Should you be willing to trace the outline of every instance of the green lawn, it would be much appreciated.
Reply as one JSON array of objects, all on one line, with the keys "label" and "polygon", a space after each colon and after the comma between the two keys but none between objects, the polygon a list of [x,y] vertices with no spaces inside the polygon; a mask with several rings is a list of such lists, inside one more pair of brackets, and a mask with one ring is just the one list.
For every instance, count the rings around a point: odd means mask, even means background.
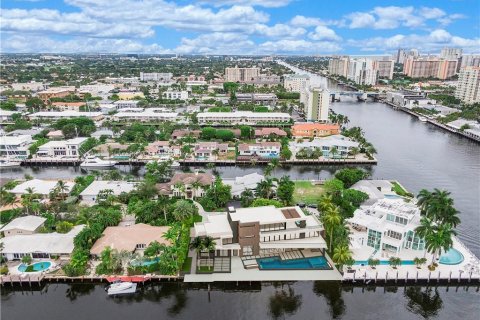
[{"label": "green lawn", "polygon": [[414,195],[410,193],[406,190],[399,184],[395,181],[390,182],[392,183],[393,187],[392,186],[392,191],[394,191],[397,195],[407,197],[413,197]]},{"label": "green lawn", "polygon": [[184,262],[184,263],[182,267],[182,272],[189,273],[190,273],[192,261],[192,257],[187,257]]},{"label": "green lawn", "polygon": [[208,273],[213,272],[213,265],[212,267],[208,266],[200,266],[198,267],[197,268],[197,272],[200,273]]},{"label": "green lawn", "polygon": [[322,185],[314,185],[309,181],[295,181],[295,189],[293,197],[295,203],[300,203],[302,202],[306,204],[318,204],[319,201],[324,191]]}]

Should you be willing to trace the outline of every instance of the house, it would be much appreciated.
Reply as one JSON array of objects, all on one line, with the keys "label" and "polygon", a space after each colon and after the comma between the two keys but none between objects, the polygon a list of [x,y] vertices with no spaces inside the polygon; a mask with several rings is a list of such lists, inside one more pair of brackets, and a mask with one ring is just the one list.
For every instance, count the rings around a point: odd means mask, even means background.
[{"label": "house", "polygon": [[264,158],[278,158],[280,154],[281,146],[280,142],[263,142],[259,143],[248,144],[244,143],[238,145],[238,152],[239,156],[250,156]]},{"label": "house", "polygon": [[162,97],[163,99],[176,100],[187,100],[189,96],[188,91],[175,91],[169,90],[165,92],[163,92]]},{"label": "house", "polygon": [[3,245],[2,256],[8,260],[19,260],[24,256],[28,255],[35,259],[46,259],[54,257],[69,258],[74,248],[74,238],[84,227],[84,225],[76,225],[67,234],[53,233],[37,233],[25,235],[17,235],[6,237],[0,240]]},{"label": "house", "polygon": [[62,130],[53,130],[55,131],[51,131],[47,134],[47,138],[51,140],[61,140],[65,138],[64,134],[63,134]]},{"label": "house", "polygon": [[114,137],[114,133],[112,130],[108,129],[99,129],[97,130],[91,134],[91,137],[98,139],[99,139],[102,137],[112,138]]},{"label": "house", "polygon": [[208,173],[202,173],[196,172],[194,173],[175,173],[170,182],[155,185],[159,193],[159,194],[166,195],[174,197],[180,197],[190,199],[201,197],[205,194],[206,190],[205,189],[212,185],[215,179],[212,174]]},{"label": "house", "polygon": [[172,132],[171,137],[173,139],[178,139],[191,135],[196,138],[199,138],[201,134],[201,130],[189,130],[177,129]]},{"label": "house", "polygon": [[28,148],[33,144],[32,135],[26,135],[8,136],[2,135],[0,138],[0,155],[7,156],[11,158],[24,159],[28,157],[30,153]]},{"label": "house", "polygon": [[143,252],[152,242],[156,241],[167,246],[171,245],[170,241],[166,240],[164,236],[166,232],[171,228],[169,227],[159,227],[147,225],[147,224],[141,223],[127,226],[111,226],[106,228],[100,238],[95,243],[90,250],[90,254],[98,257],[107,246],[118,251],[118,252],[125,251],[143,254]]},{"label": "house", "polygon": [[325,255],[326,243],[321,234],[323,227],[314,215],[306,216],[299,207],[292,207],[276,208],[272,206],[244,208],[231,210],[227,213],[206,214],[203,221],[194,225],[193,236],[204,237],[208,236],[215,239],[215,256],[223,257],[234,256],[246,257],[262,255],[278,256],[283,258],[286,252],[294,250],[312,249],[317,250],[320,254]]},{"label": "house", "polygon": [[352,218],[346,219],[351,231],[351,245],[354,252],[362,260],[372,256],[386,260],[391,256],[396,256],[401,253],[406,252],[410,252],[409,256],[416,257],[422,257],[425,250],[425,240],[416,234],[415,230],[420,224],[421,215],[418,206],[413,202],[405,202],[404,199],[398,196],[390,196],[378,200],[372,204],[365,204],[355,211]]},{"label": "house", "polygon": [[295,138],[305,138],[322,137],[332,135],[336,135],[340,133],[340,125],[336,124],[316,123],[295,123],[292,127],[292,136]]},{"label": "house", "polygon": [[290,149],[295,156],[300,159],[310,155],[317,151],[317,152],[321,152],[321,156],[328,158],[343,158],[349,155],[353,148],[359,148],[359,143],[353,141],[348,138],[341,135],[333,135],[328,137],[320,138],[315,138],[311,141],[307,140],[307,141],[298,142],[292,141],[289,144]]},{"label": "house", "polygon": [[13,123],[13,114],[17,114],[20,113],[16,111],[12,111],[2,110],[0,109],[0,123],[5,124]]},{"label": "house", "polygon": [[105,143],[95,147],[94,149],[96,154],[102,157],[106,157],[116,159],[126,159],[128,160],[130,156],[127,150],[129,146],[128,144],[124,144],[113,142],[108,142],[110,143]]},{"label": "house", "polygon": [[267,124],[276,125],[289,124],[291,119],[291,115],[287,113],[271,112],[263,112],[241,111],[234,112],[202,112],[197,114],[197,117],[199,125],[210,125],[214,126],[221,125],[269,125]]},{"label": "house", "polygon": [[256,173],[248,174],[243,176],[232,178],[228,178],[222,179],[223,183],[227,185],[231,186],[231,191],[232,197],[236,198],[240,197],[242,192],[246,190],[252,190],[252,191],[256,189],[258,183],[265,179],[265,177],[255,172]]},{"label": "house", "polygon": [[255,138],[268,138],[273,136],[274,137],[286,137],[287,135],[287,133],[283,130],[279,128],[261,128],[259,129],[255,129]]},{"label": "house", "polygon": [[89,205],[93,205],[96,203],[98,196],[101,191],[107,190],[111,190],[113,195],[118,196],[123,193],[128,193],[134,190],[139,183],[134,182],[122,181],[107,181],[95,180],[80,193],[81,203]]},{"label": "house", "polygon": [[78,137],[80,138],[75,138],[67,140],[54,141],[50,141],[45,144],[40,146],[36,154],[37,157],[49,157],[72,158],[80,158],[80,151],[81,145],[88,139],[83,137]]},{"label": "house", "polygon": [[115,107],[117,110],[127,108],[137,108],[139,101],[137,100],[119,100],[112,103],[116,106]]},{"label": "house", "polygon": [[146,146],[145,151],[146,154],[150,156],[161,156],[159,157],[166,156],[171,156],[173,152],[173,150],[171,146],[169,141],[157,141],[150,143]]},{"label": "house", "polygon": [[1,228],[0,232],[2,232],[4,237],[8,237],[16,235],[25,235],[37,233],[38,231],[44,224],[47,219],[42,217],[34,216],[30,215],[27,216],[16,218]]},{"label": "house", "polygon": [[104,115],[100,112],[86,112],[72,111],[69,110],[65,111],[44,111],[30,114],[28,117],[31,120],[46,120],[53,121],[63,119],[75,118],[82,117],[86,117],[94,121],[98,121],[103,119]]},{"label": "house", "polygon": [[[58,180],[50,180],[32,179],[19,184],[9,191],[19,197],[25,194],[29,194],[29,190],[33,190],[33,193],[41,195],[44,198],[48,198],[51,192],[57,189],[58,184]],[[65,186],[65,190],[63,192],[64,195],[68,195],[72,190],[75,184],[74,182],[70,181],[64,181]]]},{"label": "house", "polygon": [[226,154],[228,151],[228,144],[226,143],[208,142],[199,142],[195,144],[194,151],[194,155],[196,159],[205,160],[209,160],[212,158],[217,158],[215,157],[219,155]]}]

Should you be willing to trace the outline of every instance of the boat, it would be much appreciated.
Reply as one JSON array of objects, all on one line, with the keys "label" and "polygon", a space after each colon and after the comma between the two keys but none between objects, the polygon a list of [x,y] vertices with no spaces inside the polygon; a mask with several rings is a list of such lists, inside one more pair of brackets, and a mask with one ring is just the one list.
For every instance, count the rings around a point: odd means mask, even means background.
[{"label": "boat", "polygon": [[137,284],[132,282],[123,282],[119,280],[120,281],[116,281],[109,285],[106,289],[108,295],[114,295],[129,294],[134,293],[136,292]]},{"label": "boat", "polygon": [[89,156],[85,158],[85,159],[80,165],[80,167],[99,168],[97,167],[113,167],[117,162],[114,161],[104,160],[94,156]]},{"label": "boat", "polygon": [[20,161],[14,161],[7,158],[8,159],[2,159],[4,158],[0,159],[0,168],[7,168],[18,167],[22,164],[21,163]]},{"label": "boat", "polygon": [[423,122],[427,122],[427,118],[422,116],[419,116],[418,119]]}]

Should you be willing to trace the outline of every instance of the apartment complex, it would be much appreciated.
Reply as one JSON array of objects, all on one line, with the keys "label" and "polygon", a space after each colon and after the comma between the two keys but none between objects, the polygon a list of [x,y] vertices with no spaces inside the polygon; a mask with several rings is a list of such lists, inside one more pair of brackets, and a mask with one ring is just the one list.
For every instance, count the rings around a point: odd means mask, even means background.
[{"label": "apartment complex", "polygon": [[352,59],[349,61],[347,79],[351,80],[360,85],[375,85],[377,81],[377,71],[374,67],[374,61],[370,59],[362,58],[357,59]]},{"label": "apartment complex", "polygon": [[40,98],[44,103],[48,103],[49,102],[51,98],[63,98],[71,94],[75,93],[75,87],[73,86],[65,86],[61,87],[52,87],[37,93],[38,98]]},{"label": "apartment complex", "polygon": [[333,59],[329,60],[328,70],[330,74],[335,75],[344,76],[342,77],[347,77],[348,73],[349,62],[350,58],[347,56],[344,56],[340,57],[333,57]]},{"label": "apartment complex", "polygon": [[275,106],[277,102],[277,97],[275,94],[269,93],[236,93],[236,98],[238,102],[249,102],[257,104],[267,105],[271,106]]},{"label": "apartment complex", "polygon": [[339,57],[333,57],[329,62],[328,70],[330,74],[341,76],[353,81],[357,84],[362,85],[375,85],[377,81],[377,77],[381,77],[390,79],[393,78],[393,72],[394,64],[393,60],[377,60],[369,58],[351,58],[347,56],[343,56]]},{"label": "apartment complex", "polygon": [[300,93],[306,89],[309,85],[310,81],[310,79],[308,75],[303,75],[293,74],[291,75],[286,75],[284,79],[284,85],[283,85],[286,90],[290,92],[296,92]]},{"label": "apartment complex", "polygon": [[162,94],[162,98],[172,100],[187,100],[189,95],[188,96],[188,91],[174,91],[168,90]]},{"label": "apartment complex", "polygon": [[204,237],[209,236],[215,240],[215,255],[220,257],[237,256],[245,257],[252,256],[278,254],[295,249],[316,249],[325,254],[326,244],[320,233],[323,229],[322,225],[314,215],[306,216],[299,207],[276,208],[272,206],[234,209],[226,213],[207,214],[201,223],[195,223],[194,230],[194,236]]},{"label": "apartment complex", "polygon": [[391,79],[389,80],[393,79],[394,64],[394,60],[375,60],[373,64],[373,68],[378,71],[378,78]]},{"label": "apartment complex", "polygon": [[470,67],[461,68],[460,72],[455,93],[455,97],[467,104],[480,103],[480,67]]},{"label": "apartment complex", "polygon": [[85,117],[91,119],[95,121],[101,120],[104,116],[102,112],[90,112],[68,111],[42,111],[44,112],[39,112],[28,115],[29,119],[34,120],[47,120],[52,121],[61,119],[65,119],[81,117]]},{"label": "apartment complex", "polygon": [[457,67],[458,60],[449,60],[441,59],[434,57],[427,57],[423,58],[409,58],[405,60],[404,64],[403,73],[407,76],[414,78],[438,78],[444,80],[449,78],[455,75]]},{"label": "apartment complex", "polygon": [[140,72],[140,81],[153,81],[158,82],[167,83],[171,82],[173,75],[172,73],[159,73],[155,72],[151,73]]},{"label": "apartment complex", "polygon": [[338,134],[340,133],[340,125],[336,124],[312,123],[297,123],[292,126],[292,136],[295,138],[306,138],[321,137]]},{"label": "apartment complex", "polygon": [[457,60],[461,58],[462,56],[463,51],[461,48],[457,48],[445,47],[444,49],[443,47],[440,53],[440,58],[448,60]]},{"label": "apartment complex", "polygon": [[329,108],[330,104],[330,92],[326,89],[317,87],[313,88],[309,88],[304,92],[301,93],[301,97],[300,101],[304,104],[304,108],[307,121],[328,121]]},{"label": "apartment complex", "polygon": [[158,121],[162,122],[167,121],[175,121],[179,120],[179,115],[175,112],[165,112],[165,109],[161,108],[148,108],[144,109],[140,108],[127,108],[113,115],[113,121],[138,121],[143,122]]},{"label": "apartment complex", "polygon": [[236,111],[238,112],[203,112],[197,114],[198,123],[201,125],[242,125],[240,124],[249,125],[287,124],[290,123],[291,117],[288,113],[266,112]]},{"label": "apartment complex", "polygon": [[225,81],[228,82],[238,82],[240,83],[253,82],[255,78],[257,78],[260,74],[260,69],[256,67],[246,68],[232,67],[229,67],[225,68]]}]

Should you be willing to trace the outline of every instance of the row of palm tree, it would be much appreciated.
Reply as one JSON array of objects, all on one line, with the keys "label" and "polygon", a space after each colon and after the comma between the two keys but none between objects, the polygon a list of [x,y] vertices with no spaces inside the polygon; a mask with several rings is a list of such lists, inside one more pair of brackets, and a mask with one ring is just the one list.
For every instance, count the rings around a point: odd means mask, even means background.
[{"label": "row of palm tree", "polygon": [[430,268],[435,268],[436,260],[442,253],[448,251],[453,245],[453,238],[456,234],[455,228],[460,222],[460,218],[458,217],[459,211],[454,208],[454,201],[450,196],[450,192],[436,188],[431,192],[424,189],[419,192],[417,203],[421,211],[422,217],[420,221],[420,225],[415,231],[418,236],[424,239],[427,252],[432,253],[432,260]]}]

